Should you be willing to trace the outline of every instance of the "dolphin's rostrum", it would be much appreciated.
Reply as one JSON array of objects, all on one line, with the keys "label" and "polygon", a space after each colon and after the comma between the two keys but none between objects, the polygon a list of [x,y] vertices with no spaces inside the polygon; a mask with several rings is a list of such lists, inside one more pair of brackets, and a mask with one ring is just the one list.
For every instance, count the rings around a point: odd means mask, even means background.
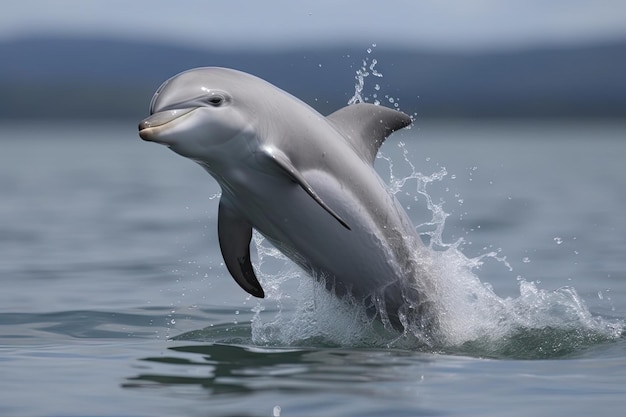
[{"label": "dolphin's rostrum", "polygon": [[371,104],[356,104],[345,107],[325,117],[298,99],[257,77],[231,69],[210,67],[188,70],[166,81],[156,92],[150,105],[151,116],[139,123],[140,138],[166,145],[175,152],[200,164],[216,179],[222,190],[218,216],[218,232],[220,248],[228,271],[244,290],[256,297],[264,297],[264,291],[256,276],[250,260],[250,244],[253,227],[304,270],[321,280],[340,297],[348,294],[378,316],[382,322],[400,329],[421,311],[425,300],[421,293],[428,284],[419,258],[424,249],[420,239],[402,207],[388,191],[373,167],[376,154],[387,136],[411,123],[411,118],[402,112]]}]

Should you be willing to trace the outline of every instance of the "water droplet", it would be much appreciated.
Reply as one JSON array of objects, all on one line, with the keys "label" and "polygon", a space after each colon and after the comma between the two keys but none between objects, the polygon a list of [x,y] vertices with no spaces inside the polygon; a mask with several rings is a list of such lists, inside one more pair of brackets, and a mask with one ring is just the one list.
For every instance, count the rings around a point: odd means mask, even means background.
[{"label": "water droplet", "polygon": [[379,89],[380,91],[380,87],[381,88],[379,84],[376,84],[374,87],[374,89],[378,91]]},{"label": "water droplet", "polygon": [[523,263],[529,263],[531,262],[529,258],[530,257],[524,257],[522,260]]},{"label": "water droplet", "polygon": [[280,417],[281,411],[281,407],[277,405],[273,407],[273,417]]},{"label": "water droplet", "polygon": [[557,245],[559,245],[563,243],[563,242],[562,238],[558,237],[556,237],[553,239]]}]

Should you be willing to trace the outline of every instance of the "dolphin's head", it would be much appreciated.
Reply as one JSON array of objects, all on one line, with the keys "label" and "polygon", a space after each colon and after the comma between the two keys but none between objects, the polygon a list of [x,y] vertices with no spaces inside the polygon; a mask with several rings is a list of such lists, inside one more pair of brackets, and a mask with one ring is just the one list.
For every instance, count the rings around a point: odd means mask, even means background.
[{"label": "dolphin's head", "polygon": [[150,116],[139,123],[139,135],[144,140],[164,144],[183,156],[207,162],[211,160],[217,148],[242,135],[251,134],[251,122],[243,110],[247,106],[238,98],[241,87],[237,79],[255,78],[237,71],[220,68],[197,68],[178,74],[162,84],[153,96],[150,106]]}]

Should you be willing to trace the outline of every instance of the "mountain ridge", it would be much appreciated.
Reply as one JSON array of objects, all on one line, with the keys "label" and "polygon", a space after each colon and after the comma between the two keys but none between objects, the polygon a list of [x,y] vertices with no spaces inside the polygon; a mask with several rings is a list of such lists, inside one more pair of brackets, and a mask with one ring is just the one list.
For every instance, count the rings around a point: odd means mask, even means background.
[{"label": "mountain ridge", "polygon": [[[144,116],[152,94],[164,80],[183,70],[199,66],[226,66],[255,74],[302,99],[323,113],[328,113],[346,104],[354,93],[355,73],[367,59],[366,71],[377,60],[375,67],[384,77],[366,77],[366,95],[378,94],[382,104],[391,105],[384,96],[388,95],[400,104],[402,110],[420,117],[624,117],[626,106],[626,41],[576,47],[456,53],[379,47],[368,53],[365,48],[348,45],[288,50],[215,50],[169,44],[101,38],[45,37],[41,36],[0,42],[0,94],[8,99],[0,102],[0,118],[135,118]],[[42,93],[61,101],[55,107],[41,99]]]}]

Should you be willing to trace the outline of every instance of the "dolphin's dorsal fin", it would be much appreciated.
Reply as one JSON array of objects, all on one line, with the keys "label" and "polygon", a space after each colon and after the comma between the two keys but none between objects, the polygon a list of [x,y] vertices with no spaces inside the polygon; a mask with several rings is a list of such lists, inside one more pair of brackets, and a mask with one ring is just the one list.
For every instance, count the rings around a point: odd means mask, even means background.
[{"label": "dolphin's dorsal fin", "polygon": [[220,200],[218,212],[218,234],[220,247],[222,255],[228,270],[234,279],[240,287],[253,296],[260,298],[264,298],[264,292],[254,272],[250,259],[250,251],[249,247],[252,235],[252,227],[232,206],[223,195]]},{"label": "dolphin's dorsal fin", "polygon": [[356,151],[364,160],[373,165],[378,150],[387,137],[396,130],[409,126],[412,122],[411,118],[404,113],[382,106],[366,103],[359,103],[344,107],[327,116],[327,120],[339,131],[343,134]]}]

